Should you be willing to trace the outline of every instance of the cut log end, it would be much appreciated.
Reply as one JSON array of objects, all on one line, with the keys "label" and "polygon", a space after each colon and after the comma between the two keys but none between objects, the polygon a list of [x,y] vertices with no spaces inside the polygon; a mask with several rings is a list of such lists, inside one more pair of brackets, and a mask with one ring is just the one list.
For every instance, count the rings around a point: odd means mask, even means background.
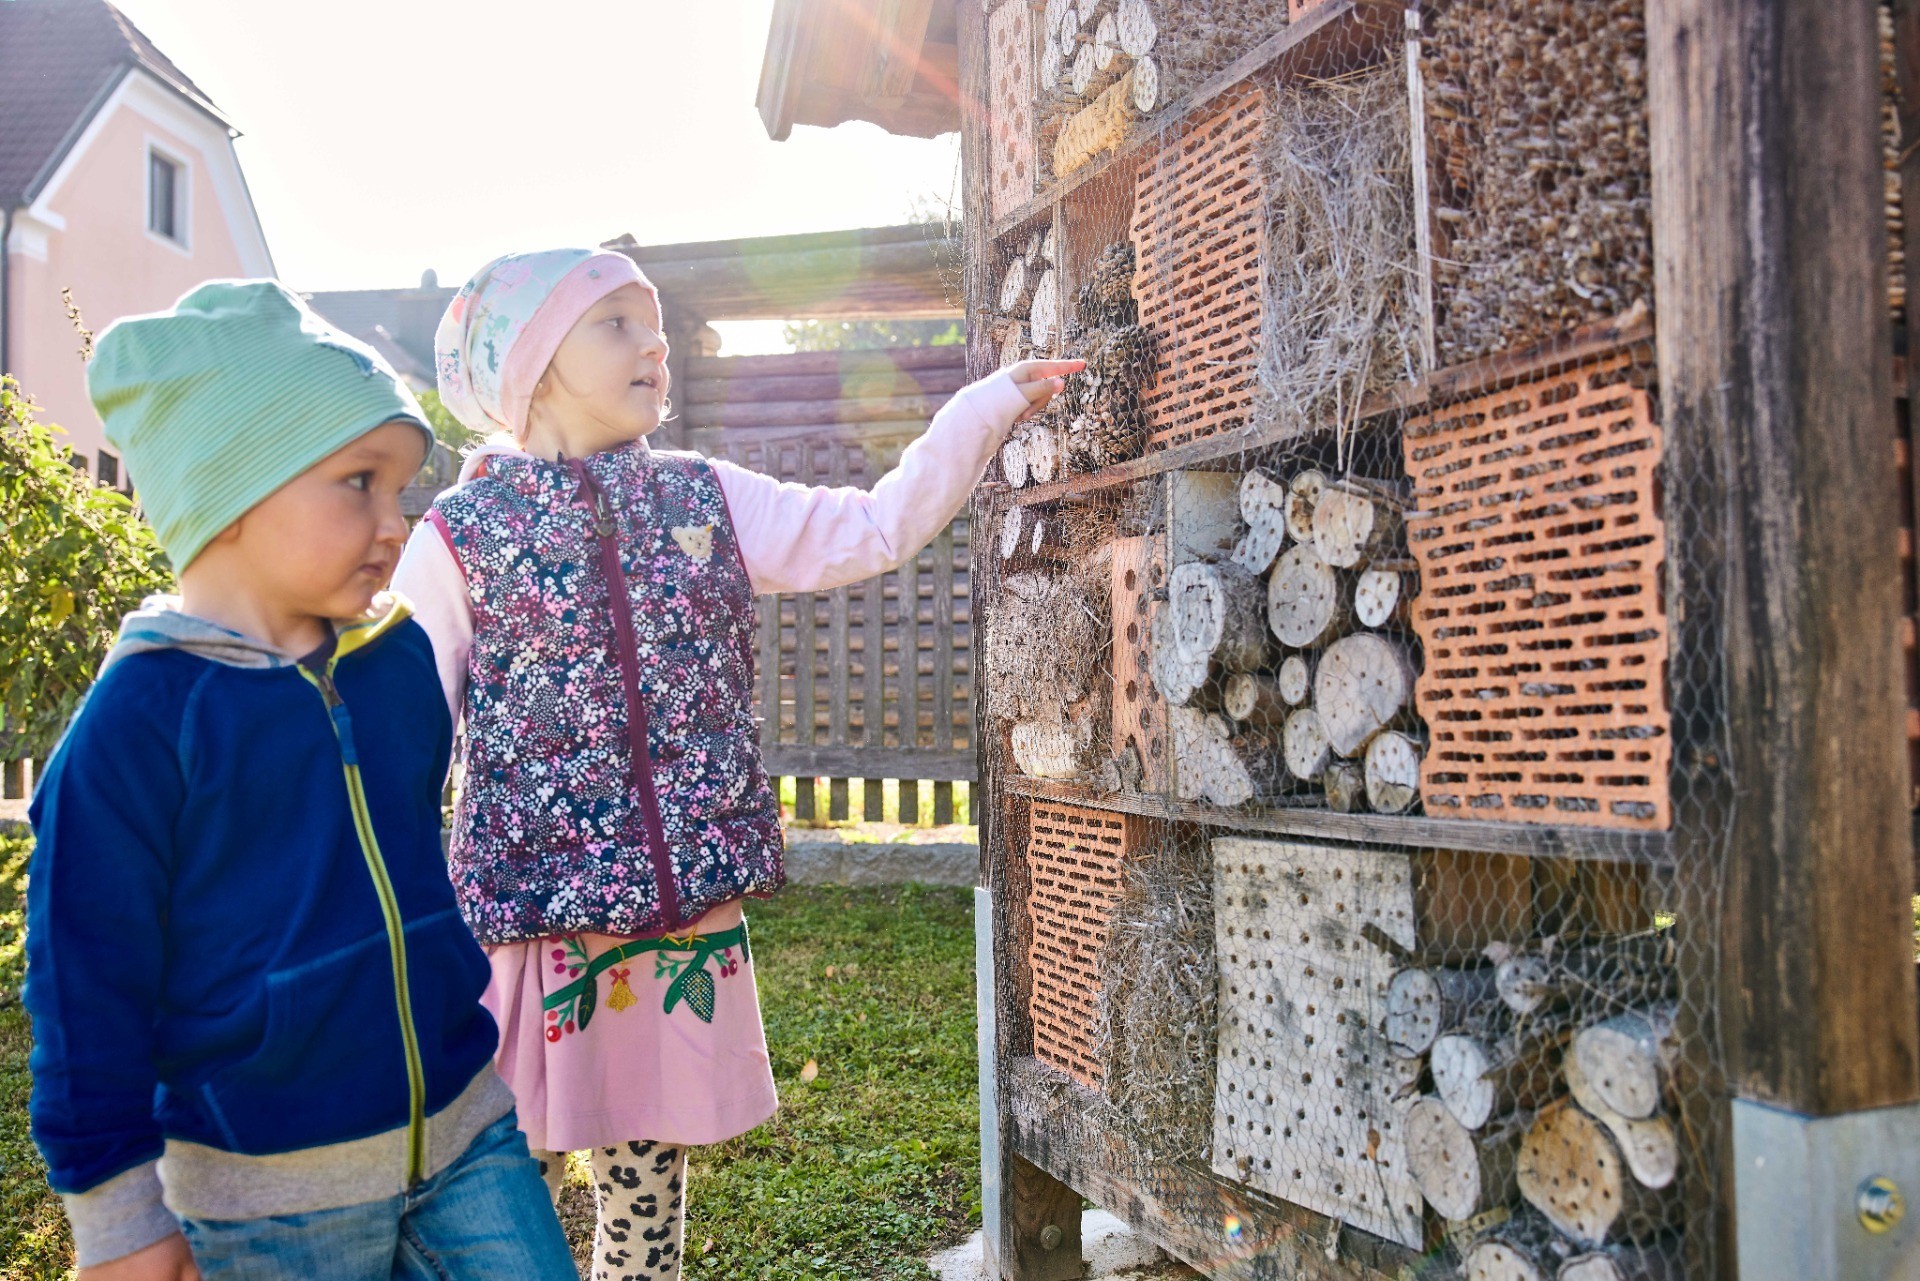
[{"label": "cut log end", "polygon": [[1326,768],[1331,756],[1327,733],[1317,712],[1311,706],[1294,711],[1287,720],[1283,736],[1283,753],[1288,770],[1296,778],[1306,781],[1318,779]]},{"label": "cut log end", "polygon": [[1297,707],[1307,702],[1311,695],[1312,681],[1312,663],[1305,655],[1291,655],[1283,662],[1278,672],[1278,689],[1284,701],[1291,707]]},{"label": "cut log end", "polygon": [[1379,732],[1399,717],[1413,693],[1413,668],[1405,648],[1374,633],[1349,635],[1331,644],[1318,665],[1315,676],[1314,704],[1323,719],[1334,754],[1351,759]]},{"label": "cut log end", "polygon": [[1273,633],[1282,643],[1297,648],[1316,646],[1326,642],[1339,632],[1345,622],[1337,577],[1310,543],[1297,543],[1280,554],[1268,578],[1268,622]]},{"label": "cut log end", "polygon": [[1355,616],[1363,626],[1378,629],[1400,621],[1405,611],[1401,575],[1395,571],[1373,569],[1362,573],[1356,585],[1354,595]]},{"label": "cut log end", "polygon": [[1412,807],[1418,797],[1422,752],[1412,739],[1401,733],[1389,731],[1376,736],[1367,748],[1365,756],[1365,785],[1368,802],[1376,812],[1393,814],[1404,813]]}]

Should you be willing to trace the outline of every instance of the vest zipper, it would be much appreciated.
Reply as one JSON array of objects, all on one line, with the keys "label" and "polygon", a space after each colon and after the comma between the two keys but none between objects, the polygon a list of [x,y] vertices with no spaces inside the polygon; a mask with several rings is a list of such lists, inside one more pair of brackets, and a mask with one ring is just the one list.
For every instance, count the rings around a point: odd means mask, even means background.
[{"label": "vest zipper", "polygon": [[631,607],[615,534],[617,528],[604,494],[580,459],[571,459],[571,464],[589,501],[595,535],[613,617],[617,655],[628,712],[630,770],[649,838],[649,859],[654,875],[665,930],[681,927],[680,906],[662,823],[648,742],[648,721],[640,687],[637,651]]},{"label": "vest zipper", "polygon": [[409,1110],[407,1145],[407,1185],[410,1189],[425,1177],[425,1081],[417,1031],[412,1012],[403,921],[393,886],[372,824],[357,755],[349,711],[332,677],[336,659],[329,659],[325,669],[316,673],[302,665],[299,670],[320,692],[332,722],[340,748],[349,801],[361,849],[371,877],[384,920],[408,1082]]}]

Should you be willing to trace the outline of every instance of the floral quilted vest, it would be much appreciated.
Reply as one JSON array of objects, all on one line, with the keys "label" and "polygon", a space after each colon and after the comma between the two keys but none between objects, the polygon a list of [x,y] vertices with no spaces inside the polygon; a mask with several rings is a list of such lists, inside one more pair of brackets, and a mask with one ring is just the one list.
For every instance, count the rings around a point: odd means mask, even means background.
[{"label": "floral quilted vest", "polygon": [[778,804],[763,768],[752,705],[755,651],[752,592],[718,478],[699,456],[656,452],[638,443],[583,459],[554,463],[514,455],[490,458],[486,473],[437,499],[433,513],[466,577],[474,617],[466,700],[465,777],[450,848],[450,871],[467,923],[488,944],[584,932],[637,937],[676,931],[720,903],[785,884]]}]

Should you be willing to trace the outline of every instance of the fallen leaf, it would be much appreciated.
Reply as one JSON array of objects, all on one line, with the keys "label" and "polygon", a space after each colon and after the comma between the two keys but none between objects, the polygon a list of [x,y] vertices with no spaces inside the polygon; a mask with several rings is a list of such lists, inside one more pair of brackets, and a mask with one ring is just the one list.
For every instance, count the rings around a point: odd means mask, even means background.
[{"label": "fallen leaf", "polygon": [[857,963],[850,962],[842,967],[842,973],[844,977],[853,977],[857,975],[859,968]]},{"label": "fallen leaf", "polygon": [[825,968],[825,976],[830,979],[835,977],[836,967],[830,965]]},{"label": "fallen leaf", "polygon": [[702,1248],[702,1255],[711,1253],[715,1247],[716,1243],[714,1238],[709,1237],[705,1241]]},{"label": "fallen leaf", "polygon": [[802,1083],[811,1083],[819,1076],[819,1068],[817,1062],[811,1057],[802,1068],[799,1075]]},{"label": "fallen leaf", "polygon": [[868,1018],[866,1011],[862,1011],[858,1013],[857,1021],[862,1024],[866,1023]]}]

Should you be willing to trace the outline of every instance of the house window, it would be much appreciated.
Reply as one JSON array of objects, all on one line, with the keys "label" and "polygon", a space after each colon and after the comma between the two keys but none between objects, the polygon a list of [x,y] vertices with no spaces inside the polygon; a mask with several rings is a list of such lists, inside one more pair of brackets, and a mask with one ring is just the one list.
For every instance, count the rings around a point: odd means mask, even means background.
[{"label": "house window", "polygon": [[148,228],[151,232],[184,244],[182,209],[182,165],[156,152],[149,151]]},{"label": "house window", "polygon": [[110,488],[119,487],[119,459],[113,454],[103,450],[97,454],[96,478],[102,486]]}]

